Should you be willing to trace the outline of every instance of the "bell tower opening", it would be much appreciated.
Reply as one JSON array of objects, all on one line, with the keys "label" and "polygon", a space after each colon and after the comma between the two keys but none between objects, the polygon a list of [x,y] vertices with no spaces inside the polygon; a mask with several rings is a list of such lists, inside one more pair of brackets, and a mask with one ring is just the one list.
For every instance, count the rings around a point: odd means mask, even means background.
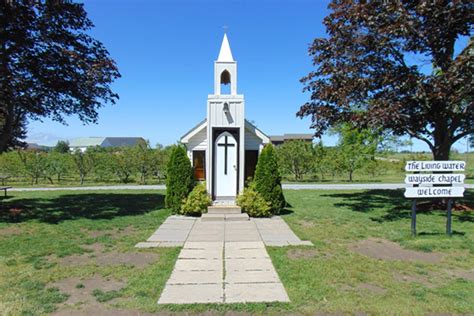
[{"label": "bell tower opening", "polygon": [[228,70],[224,70],[221,74],[220,78],[220,82],[221,94],[230,94],[231,92],[231,75]]}]

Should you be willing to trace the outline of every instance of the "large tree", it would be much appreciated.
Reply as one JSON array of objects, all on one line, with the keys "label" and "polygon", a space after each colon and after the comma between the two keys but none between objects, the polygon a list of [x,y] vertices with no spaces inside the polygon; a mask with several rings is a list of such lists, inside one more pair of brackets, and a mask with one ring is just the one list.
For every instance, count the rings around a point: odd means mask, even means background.
[{"label": "large tree", "polygon": [[[297,114],[301,117],[311,116],[316,136],[320,136],[329,128],[348,121],[360,128],[370,127],[387,129],[397,135],[407,135],[419,139],[428,144],[436,160],[448,159],[451,146],[458,140],[474,131],[474,109],[472,97],[473,86],[474,46],[471,32],[473,11],[472,2],[468,0],[432,0],[421,1],[405,0],[383,1],[353,1],[333,0],[329,6],[331,12],[324,20],[328,37],[315,39],[308,51],[316,69],[300,80],[305,84],[304,90],[311,93],[310,101],[303,105]],[[463,43],[467,43],[458,52],[457,48]]]},{"label": "large tree", "polygon": [[97,109],[106,103],[114,103],[118,96],[110,88],[110,84],[120,76],[115,63],[101,42],[97,41],[86,33],[94,24],[89,20],[82,4],[77,4],[70,1],[43,1],[15,0],[13,1],[0,1],[0,153],[11,147],[24,144],[21,140],[25,137],[27,120],[50,118],[64,124],[64,116],[75,114],[85,123],[96,122],[98,117]]}]

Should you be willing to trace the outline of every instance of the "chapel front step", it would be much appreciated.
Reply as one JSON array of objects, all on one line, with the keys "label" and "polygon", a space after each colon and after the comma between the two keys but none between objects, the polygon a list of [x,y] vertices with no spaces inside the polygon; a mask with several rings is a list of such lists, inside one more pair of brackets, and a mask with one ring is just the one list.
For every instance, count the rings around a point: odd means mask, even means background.
[{"label": "chapel front step", "polygon": [[249,217],[247,213],[242,213],[241,207],[234,205],[214,205],[208,207],[208,212],[202,215],[201,220],[204,221],[248,221]]},{"label": "chapel front step", "polygon": [[211,206],[208,206],[208,214],[242,214],[241,207],[234,205],[215,205]]}]

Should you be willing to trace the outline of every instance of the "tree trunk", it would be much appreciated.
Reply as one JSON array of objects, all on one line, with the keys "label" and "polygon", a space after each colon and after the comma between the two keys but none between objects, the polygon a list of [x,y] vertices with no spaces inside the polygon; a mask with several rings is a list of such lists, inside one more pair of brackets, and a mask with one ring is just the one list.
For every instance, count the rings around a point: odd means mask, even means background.
[{"label": "tree trunk", "polygon": [[452,143],[449,141],[445,141],[440,144],[435,142],[435,146],[432,151],[434,160],[449,160]]},{"label": "tree trunk", "polygon": [[349,181],[352,182],[353,182],[353,171],[351,171],[353,170],[349,171]]},{"label": "tree trunk", "polygon": [[441,119],[436,122],[434,131],[433,135],[434,141],[434,146],[432,150],[434,160],[449,160],[450,153],[451,147],[453,143],[450,130],[446,119]]}]

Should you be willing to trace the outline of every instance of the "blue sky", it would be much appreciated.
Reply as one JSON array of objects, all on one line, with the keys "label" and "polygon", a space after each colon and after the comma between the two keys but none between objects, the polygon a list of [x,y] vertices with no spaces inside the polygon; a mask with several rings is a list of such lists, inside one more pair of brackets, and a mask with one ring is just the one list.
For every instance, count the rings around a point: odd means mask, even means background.
[{"label": "blue sky", "polygon": [[[313,38],[324,36],[326,32],[321,22],[327,14],[327,1],[320,0],[266,1],[213,1],[92,0],[84,2],[86,10],[96,27],[89,33],[104,43],[120,70],[122,77],[113,84],[113,90],[121,96],[116,105],[107,105],[101,109],[98,124],[84,125],[75,117],[68,117],[66,126],[48,120],[31,122],[28,127],[28,140],[46,145],[53,145],[60,139],[91,136],[140,136],[149,140],[152,146],[158,143],[166,145],[176,143],[181,136],[205,117],[207,95],[213,93],[213,63],[218,54],[223,35],[223,25],[228,27],[228,35],[233,55],[238,63],[238,92],[244,94],[246,102],[246,116],[268,135],[288,133],[311,133],[309,119],[298,119],[295,114],[309,96],[302,93],[303,86],[298,80],[311,70],[311,61],[307,53],[307,49]],[[338,140],[333,136],[324,136],[323,141],[330,146]],[[416,142],[413,149],[428,150],[423,144]]]}]

